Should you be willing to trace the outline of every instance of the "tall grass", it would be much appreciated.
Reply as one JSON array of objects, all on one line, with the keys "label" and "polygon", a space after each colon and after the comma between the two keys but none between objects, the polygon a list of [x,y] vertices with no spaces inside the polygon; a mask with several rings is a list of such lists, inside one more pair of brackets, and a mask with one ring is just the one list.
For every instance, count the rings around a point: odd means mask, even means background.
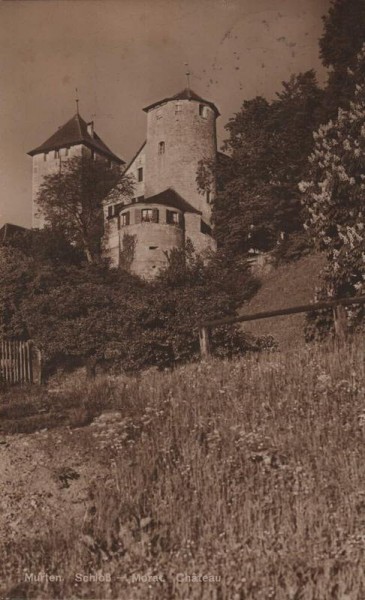
[{"label": "tall grass", "polygon": [[[27,586],[27,593],[39,598],[199,599],[310,600],[357,600],[365,597],[365,373],[363,340],[358,340],[342,349],[309,348],[288,354],[274,353],[228,362],[215,361],[187,366],[170,373],[150,373],[129,382],[117,379],[108,382],[108,403],[121,412],[122,418],[109,439],[112,464],[101,483],[90,490],[89,506],[82,523],[70,523],[69,531],[59,531],[54,523],[48,536],[40,534],[22,545],[3,545],[2,577],[8,588],[23,577],[23,569],[62,574],[63,582]],[[74,583],[75,573],[110,574],[111,582]],[[215,582],[185,581],[195,575],[215,576]],[[162,582],[135,581],[139,576],[161,576]]]}]

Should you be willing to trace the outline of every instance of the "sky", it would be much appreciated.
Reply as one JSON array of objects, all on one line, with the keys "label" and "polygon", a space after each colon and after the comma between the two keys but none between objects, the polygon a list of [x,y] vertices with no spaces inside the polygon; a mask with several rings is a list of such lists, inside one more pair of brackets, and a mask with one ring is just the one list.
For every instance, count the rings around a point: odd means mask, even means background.
[{"label": "sky", "polygon": [[291,75],[314,68],[322,85],[325,81],[326,73],[320,63],[318,40],[322,32],[322,16],[328,12],[329,0],[20,0],[13,1],[0,1],[0,225],[9,222],[31,227],[31,191],[32,161],[27,152],[38,146],[76,113],[76,87],[80,101],[80,114],[86,121],[94,120],[95,130],[115,154],[128,161],[145,139],[146,115],[142,109],[150,103],[175,94],[186,87],[186,70],[191,71],[190,86],[196,93],[216,104],[222,114],[217,123],[219,145],[226,138],[224,125],[240,108],[244,100],[261,95],[271,100]]}]

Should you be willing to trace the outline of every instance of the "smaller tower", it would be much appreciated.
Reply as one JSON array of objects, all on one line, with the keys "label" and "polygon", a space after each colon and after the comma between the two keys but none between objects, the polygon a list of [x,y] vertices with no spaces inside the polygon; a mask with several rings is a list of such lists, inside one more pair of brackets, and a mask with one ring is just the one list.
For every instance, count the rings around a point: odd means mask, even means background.
[{"label": "smaller tower", "polygon": [[78,99],[76,100],[77,110],[76,114],[41,145],[27,153],[33,158],[32,195],[32,228],[43,228],[45,223],[42,215],[38,215],[37,196],[40,188],[45,176],[49,175],[58,171],[62,162],[71,158],[84,155],[107,161],[114,164],[123,165],[124,161],[114,154],[95,132],[93,122],[87,123],[80,115],[78,109]]}]

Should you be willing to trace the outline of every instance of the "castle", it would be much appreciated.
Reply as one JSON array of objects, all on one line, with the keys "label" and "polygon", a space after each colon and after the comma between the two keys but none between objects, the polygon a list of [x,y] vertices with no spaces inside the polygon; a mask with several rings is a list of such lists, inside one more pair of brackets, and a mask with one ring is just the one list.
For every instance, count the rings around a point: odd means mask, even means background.
[{"label": "castle", "polygon": [[44,177],[60,168],[61,161],[73,156],[87,155],[99,160],[107,161],[111,165],[119,164],[127,175],[133,176],[135,184],[133,198],[120,198],[111,202],[106,198],[104,204],[104,253],[114,268],[123,265],[127,253],[129,270],[149,280],[166,264],[168,252],[175,248],[183,248],[187,239],[191,240],[197,252],[202,253],[216,249],[211,227],[211,210],[216,190],[215,180],[211,182],[210,189],[203,194],[197,190],[196,176],[199,161],[205,159],[214,163],[217,159],[216,120],[220,113],[213,103],[202,98],[187,87],[180,93],[149,105],[144,110],[147,114],[147,132],[146,139],[128,166],[113,153],[95,132],[93,122],[87,124],[78,113],[40,146],[28,153],[33,159],[33,227],[43,228],[44,220],[37,212],[36,198]]}]

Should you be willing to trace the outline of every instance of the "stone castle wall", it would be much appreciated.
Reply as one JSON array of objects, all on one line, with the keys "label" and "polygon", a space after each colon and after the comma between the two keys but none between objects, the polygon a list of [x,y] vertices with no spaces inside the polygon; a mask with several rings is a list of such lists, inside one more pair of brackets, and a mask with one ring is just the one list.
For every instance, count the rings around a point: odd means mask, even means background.
[{"label": "stone castle wall", "polygon": [[58,172],[61,166],[61,162],[77,156],[81,156],[82,152],[82,145],[75,145],[66,150],[66,148],[62,148],[57,152],[52,150],[46,153],[37,154],[33,156],[32,192],[32,228],[43,228],[45,223],[42,215],[38,215],[38,208],[36,200],[41,185],[45,176],[53,174]]},{"label": "stone castle wall", "polygon": [[[133,206],[121,212],[120,220],[127,211],[130,215],[130,224],[126,226],[121,226],[119,232],[119,241],[121,252],[120,262],[124,267],[128,267],[128,261],[130,261],[130,271],[146,279],[151,279],[157,274],[159,270],[167,265],[167,258],[165,252],[169,252],[174,248],[183,248],[184,240],[183,217],[181,212],[162,205],[154,204],[154,205],[139,203],[138,206]],[[146,208],[150,210],[158,210],[158,222],[141,222],[140,217],[140,211]],[[179,215],[180,224],[172,224],[167,222],[167,210],[172,210]],[[130,254],[130,246],[133,245],[133,255]]]},{"label": "stone castle wall", "polygon": [[[203,159],[215,160],[217,151],[215,119],[216,115],[211,106],[190,100],[173,100],[149,110],[147,118],[147,141],[145,149],[146,159],[146,167],[145,196],[151,196],[171,187],[187,201],[203,213],[203,218],[209,223],[211,215],[211,207],[205,195],[200,195],[197,189],[196,177],[199,161]],[[215,190],[211,191],[211,200],[214,196]],[[159,145],[164,142],[163,152]]]}]

